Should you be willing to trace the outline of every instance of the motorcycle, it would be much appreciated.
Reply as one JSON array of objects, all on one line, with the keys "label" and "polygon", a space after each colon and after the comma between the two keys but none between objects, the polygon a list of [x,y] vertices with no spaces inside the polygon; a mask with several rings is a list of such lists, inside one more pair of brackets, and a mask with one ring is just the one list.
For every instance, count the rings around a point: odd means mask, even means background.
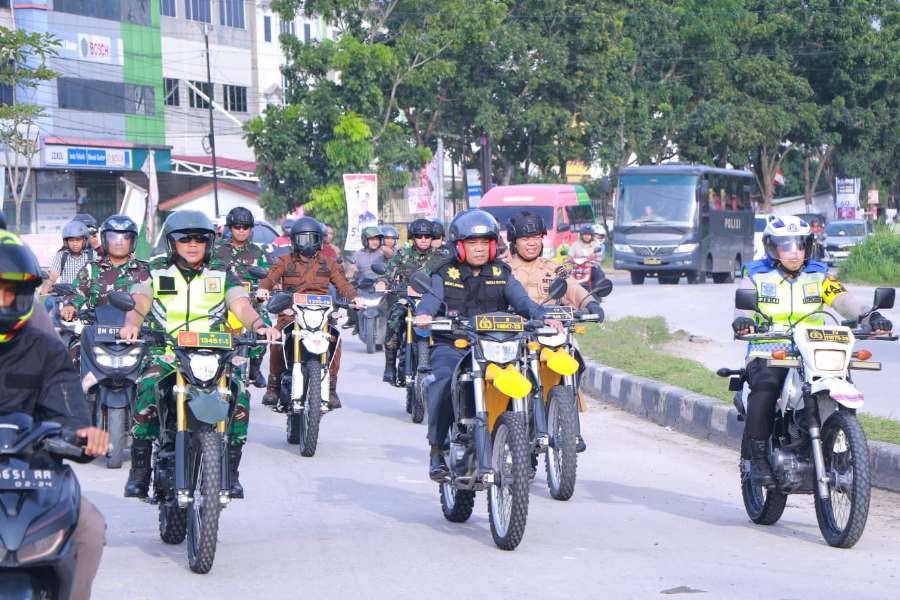
[{"label": "motorcycle", "polygon": [[340,342],[340,335],[334,324],[334,312],[337,305],[332,302],[331,296],[296,293],[292,296],[286,293],[279,293],[272,297],[267,306],[267,311],[277,314],[289,309],[293,312],[294,321],[283,328],[282,334],[285,341],[283,349],[285,364],[291,367],[283,373],[279,388],[279,401],[277,409],[287,413],[287,443],[299,445],[300,454],[305,457],[314,457],[317,447],[321,416],[329,410],[328,405],[330,393],[330,367],[337,347]]},{"label": "motorcycle", "polygon": [[11,413],[0,416],[0,535],[0,587],[4,598],[69,598],[77,558],[72,550],[71,537],[78,523],[81,493],[76,474],[62,459],[83,463],[93,460],[83,452],[84,440],[53,422],[34,422],[31,416],[23,413]]},{"label": "motorcycle", "polygon": [[[585,364],[573,335],[584,331],[582,323],[599,321],[601,316],[575,310],[572,306],[550,305],[545,307],[545,316],[562,322],[566,331],[536,336],[527,344],[527,360],[534,383],[528,419],[528,432],[532,447],[532,475],[535,474],[538,458],[544,453],[547,483],[550,494],[556,500],[569,500],[574,493],[577,470],[577,437],[580,431],[577,403],[578,385],[578,373]],[[558,278],[551,283],[547,301],[561,299],[566,293],[566,279]],[[598,298],[610,295],[613,283],[605,278],[591,293]]]},{"label": "motorcycle", "polygon": [[[250,297],[254,307],[258,309],[256,299],[256,293],[259,288],[259,281],[267,276],[268,270],[255,266],[250,266],[246,268],[248,279],[243,282],[243,287]],[[249,347],[243,346],[238,349],[237,355],[233,360],[243,386],[248,389],[251,384],[257,385],[257,382],[250,380],[250,359],[248,355]],[[238,336],[248,334],[241,322],[235,314],[229,310],[228,313],[227,330]]]},{"label": "motorcycle", "polygon": [[[870,470],[867,440],[855,413],[862,408],[864,399],[852,382],[851,370],[881,370],[880,363],[870,361],[871,353],[866,350],[853,351],[856,340],[897,340],[897,335],[876,336],[870,331],[852,328],[860,324],[854,320],[839,322],[830,312],[814,311],[785,327],[773,326],[771,320],[758,312],[757,293],[754,289],[737,290],[735,301],[737,308],[756,312],[765,318],[764,332],[737,336],[738,340],[791,340],[791,350],[774,350],[767,366],[786,368],[788,372],[775,412],[773,432],[769,440],[769,458],[776,483],[771,487],[753,486],[750,477],[750,439],[746,428],[741,447],[740,478],[743,502],[748,515],[755,524],[772,525],[783,515],[788,494],[814,494],[816,516],[821,533],[829,546],[851,548],[862,536],[867,520],[870,496]],[[729,379],[729,389],[736,392],[734,403],[740,420],[746,420],[749,389],[745,370],[722,368],[716,373]],[[872,310],[893,308],[895,292],[893,288],[877,288]],[[802,320],[817,314],[831,318],[836,324],[823,326],[803,324]]]},{"label": "motorcycle", "polygon": [[54,298],[54,308],[51,312],[52,322],[58,334],[67,348],[73,348],[77,346],[84,328],[84,323],[81,319],[76,318],[71,321],[66,321],[61,318],[60,312],[63,305],[63,298],[70,296],[76,292],[75,286],[69,283],[58,283],[51,285],[51,294]]},{"label": "motorcycle", "polygon": [[405,330],[400,342],[400,346],[397,353],[397,378],[393,385],[397,387],[404,387],[406,391],[406,410],[414,423],[420,423],[424,420],[425,410],[425,397],[423,384],[424,378],[430,371],[429,365],[430,339],[427,332],[413,326],[415,308],[418,296],[412,289],[394,290],[398,295],[402,294],[397,302],[405,309]]},{"label": "motorcycle", "polygon": [[[523,355],[526,331],[544,335],[556,330],[544,327],[541,321],[526,321],[518,316],[505,313],[492,313],[468,317],[451,317],[432,321],[432,330],[453,333],[455,347],[468,351],[457,367],[450,386],[453,422],[444,456],[450,475],[440,484],[440,500],[444,517],[451,522],[466,522],[472,514],[476,492],[487,490],[489,519],[493,540],[500,549],[513,550],[519,545],[525,531],[529,498],[529,461],[531,453],[526,431],[526,405],[532,389]],[[413,287],[422,294],[431,293],[430,278],[419,271],[412,276]]]},{"label": "motorcycle", "polygon": [[[572,277],[587,290],[591,290],[594,285],[598,285],[605,277],[599,261],[586,257],[574,257],[570,256],[566,260],[565,266]],[[593,274],[599,277],[598,281],[593,282]]]},{"label": "motorcycle", "polygon": [[[240,390],[240,381],[232,372],[239,347],[259,344],[256,334],[244,338],[227,332],[180,331],[174,337],[163,331],[144,327],[141,341],[157,346],[170,345],[174,354],[171,360],[176,369],[174,386],[168,388],[159,402],[160,436],[154,444],[152,488],[148,501],[158,505],[160,538],[167,544],[179,544],[187,539],[188,566],[194,572],[204,574],[211,570],[215,558],[220,511],[230,502],[231,481],[226,436]],[[134,301],[127,293],[113,292],[109,294],[109,303],[126,312],[133,309]]]}]

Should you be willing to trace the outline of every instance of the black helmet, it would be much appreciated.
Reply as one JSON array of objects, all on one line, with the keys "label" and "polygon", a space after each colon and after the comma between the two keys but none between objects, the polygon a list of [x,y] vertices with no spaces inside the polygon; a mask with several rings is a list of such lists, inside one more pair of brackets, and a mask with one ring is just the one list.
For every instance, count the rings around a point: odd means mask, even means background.
[{"label": "black helmet", "polygon": [[0,342],[8,342],[17,331],[24,327],[32,314],[34,302],[34,295],[35,291],[42,281],[42,272],[34,254],[17,235],[0,229],[0,281],[15,283],[16,290],[16,299],[10,307],[0,308]]},{"label": "black helmet", "polygon": [[443,239],[445,236],[445,232],[443,224],[440,221],[434,220],[431,221],[432,229],[432,237],[435,239]]},{"label": "black helmet", "polygon": [[170,214],[164,223],[162,231],[166,241],[167,254],[170,260],[174,261],[176,256],[175,241],[186,235],[199,234],[207,237],[204,262],[208,263],[211,257],[213,244],[215,240],[216,230],[215,226],[204,212],[189,210],[180,210]]},{"label": "black helmet", "polygon": [[283,235],[287,236],[291,236],[292,227],[294,220],[290,218],[285,218],[282,224],[282,231]]},{"label": "black helmet", "polygon": [[303,217],[292,222],[290,233],[290,237],[293,251],[301,255],[310,258],[314,256],[321,250],[325,234],[325,227],[317,220],[311,217]]},{"label": "black helmet", "polygon": [[483,210],[477,209],[470,209],[456,215],[449,225],[449,242],[454,243],[473,238],[482,238],[495,240],[499,240],[499,227],[495,218],[489,213]]},{"label": "black helmet", "polygon": [[588,234],[593,235],[595,233],[592,225],[588,224],[584,224],[580,226],[579,230],[579,234],[582,235]]},{"label": "black helmet", "polygon": [[425,219],[416,219],[410,223],[407,229],[409,239],[410,238],[414,238],[418,236],[425,236],[434,237],[434,232],[433,223]]},{"label": "black helmet", "polygon": [[541,216],[527,211],[523,211],[512,216],[509,220],[507,226],[507,239],[510,247],[514,247],[514,243],[518,237],[528,236],[537,234],[546,235],[547,231],[545,224]]},{"label": "black helmet", "polygon": [[384,238],[390,238],[399,239],[400,235],[398,230],[394,227],[389,225],[383,225],[380,229],[381,233]]},{"label": "black helmet", "polygon": [[73,218],[74,221],[79,221],[85,224],[89,231],[92,236],[96,234],[98,229],[97,222],[95,218],[91,215],[87,213],[77,213]]},{"label": "black helmet", "polygon": [[238,206],[229,211],[226,217],[225,223],[226,227],[232,227],[238,225],[248,226],[252,228],[255,224],[253,213],[248,209],[244,207]]},{"label": "black helmet", "polygon": [[125,234],[130,240],[130,245],[129,254],[134,252],[138,229],[134,221],[126,215],[116,214],[109,217],[103,222],[99,231],[101,244],[105,254],[109,255],[108,240],[107,233],[114,233]]},{"label": "black helmet", "polygon": [[362,244],[364,249],[367,249],[367,243],[369,239],[377,237],[381,243],[383,240],[384,236],[379,228],[375,226],[366,227],[362,230],[361,237]]}]

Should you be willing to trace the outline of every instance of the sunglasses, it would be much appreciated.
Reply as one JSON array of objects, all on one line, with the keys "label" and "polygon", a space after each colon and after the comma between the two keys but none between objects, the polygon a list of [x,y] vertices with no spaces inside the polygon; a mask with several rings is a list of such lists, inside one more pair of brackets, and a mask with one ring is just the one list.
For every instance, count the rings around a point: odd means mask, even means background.
[{"label": "sunglasses", "polygon": [[241,225],[232,225],[231,227],[232,229],[243,230],[248,230],[252,229],[252,226],[243,224]]},{"label": "sunglasses", "polygon": [[435,239],[429,234],[418,234],[420,235],[415,235],[414,234],[413,239]]},{"label": "sunglasses", "polygon": [[173,236],[177,242],[185,244],[193,243],[202,244],[206,244],[208,241],[208,237],[203,234],[184,234],[178,237]]}]

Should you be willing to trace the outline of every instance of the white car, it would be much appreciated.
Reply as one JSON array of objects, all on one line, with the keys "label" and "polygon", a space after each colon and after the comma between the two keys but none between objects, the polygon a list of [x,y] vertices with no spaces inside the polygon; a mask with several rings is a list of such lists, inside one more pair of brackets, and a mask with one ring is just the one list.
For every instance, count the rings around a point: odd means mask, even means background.
[{"label": "white car", "polygon": [[760,214],[756,214],[754,224],[754,260],[759,260],[765,257],[765,250],[762,243],[762,237],[765,230],[766,226],[771,219],[775,218],[775,215]]}]

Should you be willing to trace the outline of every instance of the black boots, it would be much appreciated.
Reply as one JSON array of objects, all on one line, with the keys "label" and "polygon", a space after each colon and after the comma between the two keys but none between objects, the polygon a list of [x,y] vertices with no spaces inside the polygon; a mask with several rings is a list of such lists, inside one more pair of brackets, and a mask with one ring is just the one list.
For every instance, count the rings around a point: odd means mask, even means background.
[{"label": "black boots", "polygon": [[277,405],[279,396],[280,378],[279,376],[268,375],[267,390],[262,399],[262,404],[265,406],[273,407]]},{"label": "black boots", "polygon": [[396,363],[397,351],[393,350],[385,349],[385,366],[383,376],[383,381],[394,385],[396,382]]},{"label": "black boots", "polygon": [[148,494],[151,474],[151,464],[152,444],[152,440],[144,440],[134,439],[132,445],[131,452],[132,460],[127,482],[125,487],[124,496],[128,498],[146,498]]},{"label": "black boots", "polygon": [[750,471],[751,484],[755,486],[769,486],[774,485],[775,481],[769,460],[768,443],[766,440],[751,440],[750,444],[751,456],[751,473]]},{"label": "black boots", "polygon": [[258,357],[254,358],[250,358],[249,379],[251,384],[258,388],[262,388],[266,387],[266,380],[262,373],[260,368],[262,360],[262,357]]},{"label": "black boots", "polygon": [[449,474],[449,470],[445,461],[443,453],[443,447],[439,444],[431,444],[430,459],[429,476],[433,481],[440,482],[444,481]]},{"label": "black boots", "polygon": [[331,375],[329,382],[329,395],[328,406],[329,410],[334,410],[338,409],[342,407],[342,405],[336,390],[337,384],[337,375]]},{"label": "black boots", "polygon": [[242,456],[242,445],[228,445],[228,455],[230,474],[229,476],[231,485],[230,496],[233,499],[244,499],[244,491],[239,481],[239,467]]}]

